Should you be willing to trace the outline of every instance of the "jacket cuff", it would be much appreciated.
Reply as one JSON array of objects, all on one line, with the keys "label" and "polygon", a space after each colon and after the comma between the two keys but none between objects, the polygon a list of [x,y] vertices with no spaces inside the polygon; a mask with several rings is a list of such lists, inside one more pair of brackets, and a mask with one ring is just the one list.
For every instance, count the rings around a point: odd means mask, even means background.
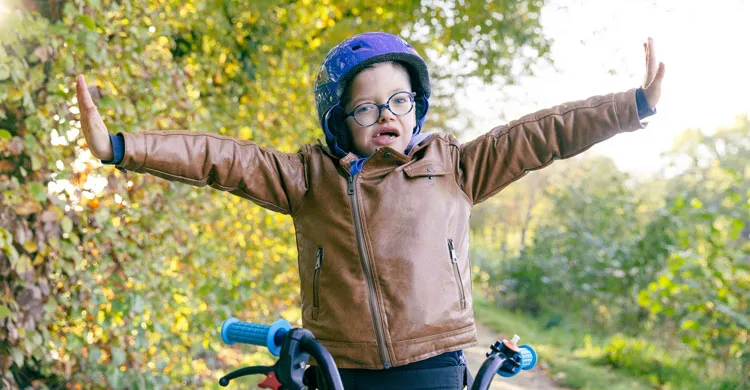
[{"label": "jacket cuff", "polygon": [[140,170],[145,163],[147,154],[145,138],[144,134],[130,133],[122,133],[124,140],[124,153],[122,161],[118,166],[127,170],[136,171]]},{"label": "jacket cuff", "polygon": [[642,120],[656,113],[656,108],[652,109],[649,105],[644,92],[640,86],[636,91],[636,95],[637,109],[640,120]]},{"label": "jacket cuff", "polygon": [[113,151],[113,159],[108,161],[102,160],[101,159],[101,163],[107,165],[117,165],[122,161],[124,153],[124,140],[121,132],[116,135],[109,134],[110,141]]},{"label": "jacket cuff", "polygon": [[645,128],[647,124],[642,122],[639,117],[636,99],[636,87],[630,90],[625,92],[615,94],[615,108],[617,117],[621,131],[629,132],[632,131]]}]

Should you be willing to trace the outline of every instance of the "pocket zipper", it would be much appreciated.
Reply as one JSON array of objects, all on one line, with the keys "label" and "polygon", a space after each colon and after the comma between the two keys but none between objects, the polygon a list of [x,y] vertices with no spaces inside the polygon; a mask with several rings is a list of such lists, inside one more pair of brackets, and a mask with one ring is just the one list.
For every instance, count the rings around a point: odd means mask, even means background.
[{"label": "pocket zipper", "polygon": [[461,310],[466,308],[466,302],[464,289],[460,272],[458,264],[458,257],[457,259],[454,243],[452,239],[449,239],[448,242],[449,251],[454,272],[454,276],[458,285],[459,289],[459,294],[461,306]]},{"label": "pocket zipper", "polygon": [[317,258],[314,270],[313,287],[313,307],[316,312],[319,307],[319,290],[318,283],[321,266],[322,266],[323,250],[322,248],[318,248],[316,257]]}]

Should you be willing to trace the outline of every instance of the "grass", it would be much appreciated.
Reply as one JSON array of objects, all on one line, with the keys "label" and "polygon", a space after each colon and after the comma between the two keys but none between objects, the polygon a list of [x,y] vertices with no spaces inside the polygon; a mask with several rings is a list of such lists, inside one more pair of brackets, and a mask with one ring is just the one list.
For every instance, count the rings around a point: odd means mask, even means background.
[{"label": "grass", "polygon": [[741,385],[731,382],[709,382],[695,370],[679,364],[679,356],[670,356],[670,351],[665,351],[644,340],[629,338],[620,335],[610,336],[598,336],[589,334],[586,329],[571,323],[568,319],[562,321],[554,327],[548,329],[538,320],[523,314],[515,313],[494,306],[477,295],[474,299],[474,309],[477,320],[491,329],[508,337],[515,333],[521,335],[521,343],[528,343],[536,349],[540,359],[539,363],[549,367],[552,378],[560,385],[571,388],[582,389],[739,389]]}]

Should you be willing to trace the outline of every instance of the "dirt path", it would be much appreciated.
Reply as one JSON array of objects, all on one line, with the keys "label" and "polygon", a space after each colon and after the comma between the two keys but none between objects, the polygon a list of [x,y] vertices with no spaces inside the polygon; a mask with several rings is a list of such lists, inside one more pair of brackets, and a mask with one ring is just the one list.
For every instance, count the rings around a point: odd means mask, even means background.
[{"label": "dirt path", "polygon": [[[531,370],[523,371],[514,377],[510,378],[502,378],[496,374],[490,387],[491,390],[510,390],[533,389],[548,390],[564,388],[557,385],[549,378],[543,369],[538,363],[537,366]],[[472,375],[476,375],[479,369],[486,358],[486,352],[489,351],[489,346],[497,340],[497,334],[483,325],[477,323],[477,329],[479,345],[464,350],[467,360],[468,367],[470,368]],[[520,343],[523,344],[523,338]]]}]

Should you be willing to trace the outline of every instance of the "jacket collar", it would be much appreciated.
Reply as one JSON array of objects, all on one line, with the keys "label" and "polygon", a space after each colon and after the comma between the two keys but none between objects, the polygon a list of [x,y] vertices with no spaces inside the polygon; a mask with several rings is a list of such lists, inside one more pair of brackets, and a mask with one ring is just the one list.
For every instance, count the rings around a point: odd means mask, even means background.
[{"label": "jacket collar", "polygon": [[[406,154],[397,151],[389,147],[385,147],[380,149],[374,154],[368,158],[369,161],[364,164],[369,165],[382,165],[383,161],[388,165],[401,165],[411,161],[417,152],[427,147],[436,137],[435,133],[423,134],[424,139],[420,140],[417,144],[412,146],[411,150]],[[317,141],[323,152],[338,163],[341,168],[349,174],[352,164],[362,158],[351,152],[344,156],[339,158],[332,153],[327,146],[322,143],[319,138]]]}]

